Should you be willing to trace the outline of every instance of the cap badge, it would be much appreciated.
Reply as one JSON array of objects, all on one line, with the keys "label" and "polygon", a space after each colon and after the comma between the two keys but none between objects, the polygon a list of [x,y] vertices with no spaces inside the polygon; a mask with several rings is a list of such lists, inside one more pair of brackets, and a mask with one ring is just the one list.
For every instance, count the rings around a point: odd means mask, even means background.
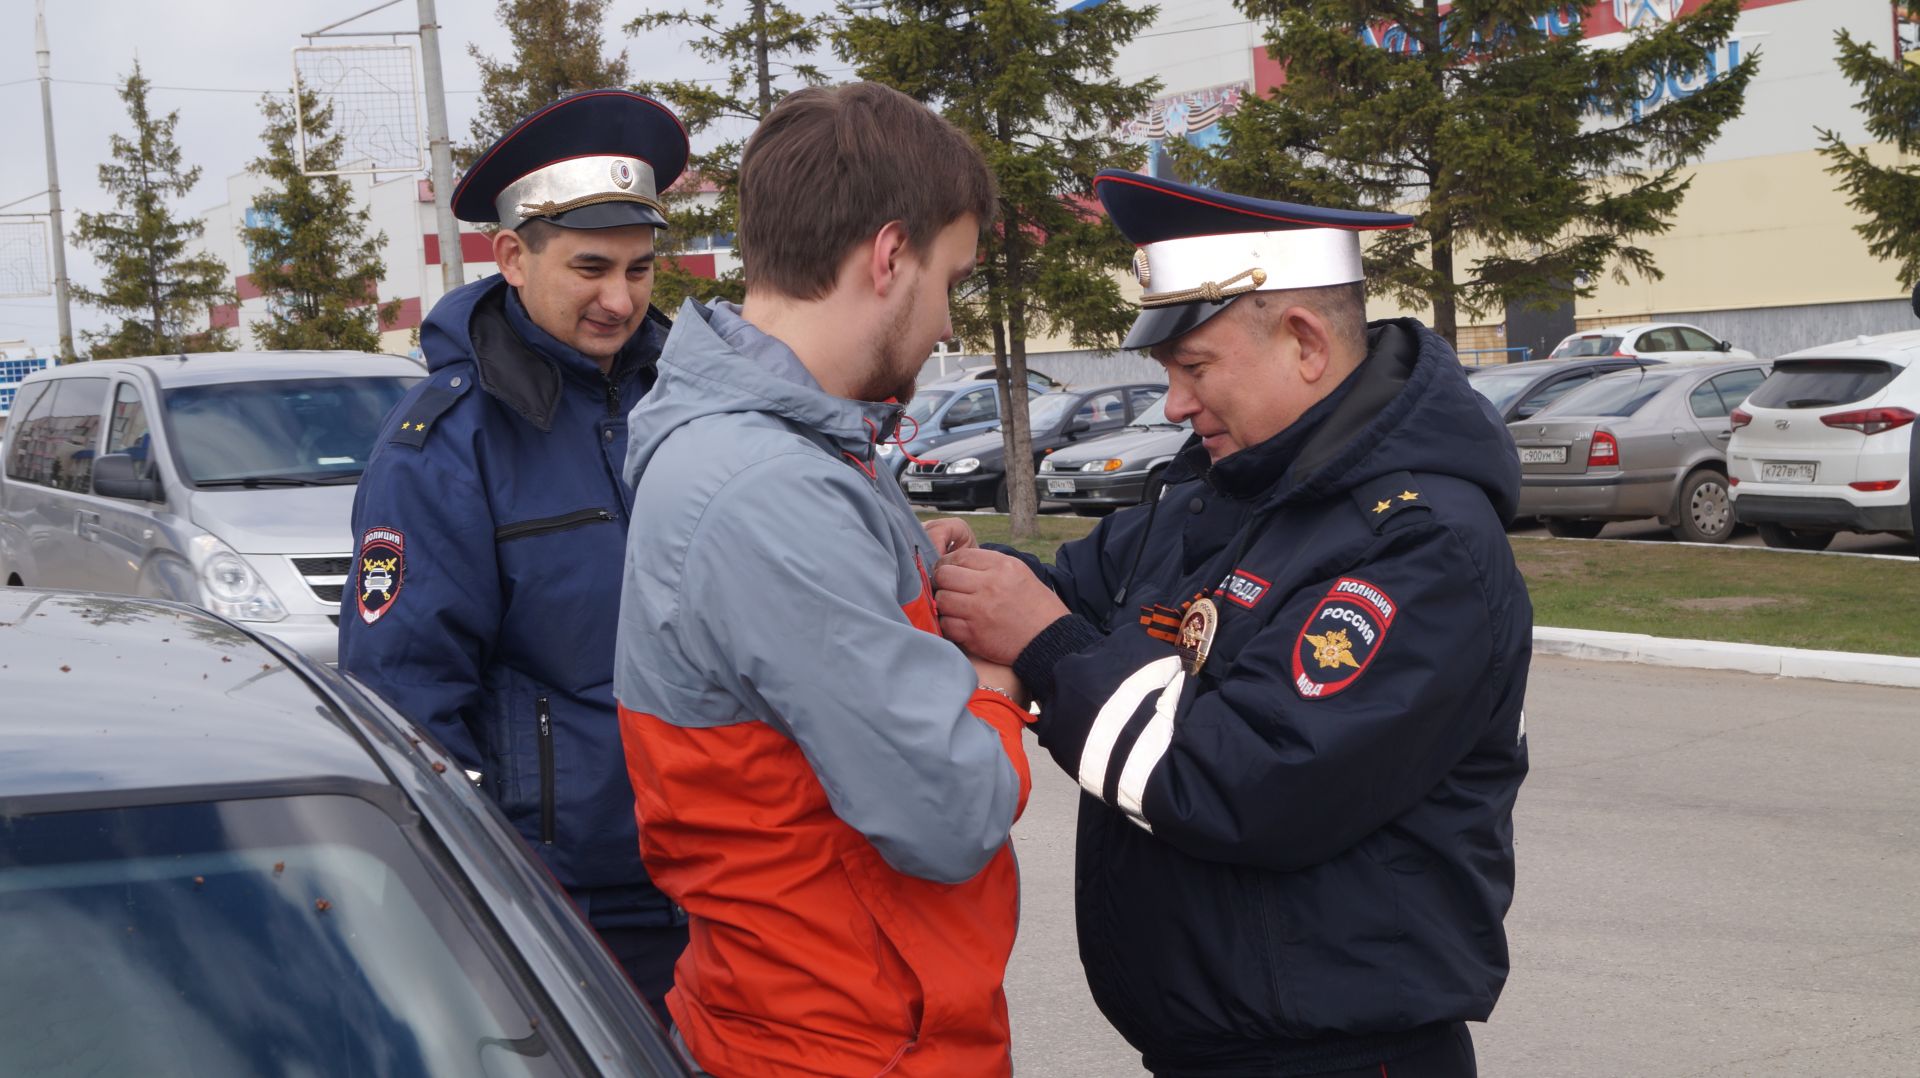
[{"label": "cap badge", "polygon": [[1150,276],[1149,261],[1144,248],[1137,248],[1133,260],[1133,267],[1134,274],[1143,289],[1150,285]]},{"label": "cap badge", "polygon": [[624,191],[630,188],[634,180],[633,170],[627,161],[617,161],[612,166],[612,179],[615,185]]}]

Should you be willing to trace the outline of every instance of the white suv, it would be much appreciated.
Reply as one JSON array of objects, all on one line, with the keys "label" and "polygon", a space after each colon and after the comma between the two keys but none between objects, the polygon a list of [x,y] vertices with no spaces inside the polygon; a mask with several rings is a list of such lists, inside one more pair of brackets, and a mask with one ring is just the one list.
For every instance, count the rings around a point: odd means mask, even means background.
[{"label": "white suv", "polygon": [[1738,348],[1688,323],[1648,322],[1594,328],[1577,332],[1563,339],[1546,358],[1569,359],[1601,356],[1640,357],[1668,362],[1715,361],[1756,358],[1752,352]]},{"label": "white suv", "polygon": [[1728,455],[1736,520],[1757,525],[1768,546],[1812,550],[1825,549],[1837,531],[1898,533],[1913,538],[1917,526],[1913,482],[1918,443],[1913,434],[1920,398],[1920,331],[1907,331],[1803,350],[1777,359],[1773,373],[1731,414],[1733,429]]}]

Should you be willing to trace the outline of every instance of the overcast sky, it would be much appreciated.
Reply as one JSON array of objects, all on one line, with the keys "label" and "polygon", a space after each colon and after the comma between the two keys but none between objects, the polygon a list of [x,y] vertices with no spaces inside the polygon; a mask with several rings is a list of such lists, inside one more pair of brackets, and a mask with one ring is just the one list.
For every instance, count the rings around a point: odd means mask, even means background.
[{"label": "overcast sky", "polygon": [[[304,43],[300,35],[376,5],[372,0],[46,0],[58,164],[66,228],[71,232],[77,212],[109,210],[113,203],[97,183],[97,167],[107,157],[109,135],[127,130],[128,120],[115,88],[137,56],[153,88],[151,102],[156,112],[179,110],[177,136],[186,163],[202,167],[199,186],[179,206],[192,215],[225,201],[224,181],[260,153],[260,94],[290,89],[292,49]],[[34,0],[0,0],[0,204],[28,199],[0,213],[44,211],[46,178],[33,26]],[[451,131],[456,142],[465,137],[476,110],[478,75],[468,44],[495,58],[507,56],[511,44],[495,17],[495,0],[436,0]],[[609,49],[627,48],[633,78],[696,78],[714,75],[675,38],[629,39],[620,27],[644,9],[698,6],[698,0],[668,4],[613,0],[606,29]],[[53,299],[0,299],[0,341],[24,339],[49,353],[57,339]],[[406,0],[342,29],[403,29],[417,25],[415,0]],[[75,283],[94,285],[100,276],[91,255],[68,244],[66,265]],[[75,333],[105,325],[100,314],[75,301],[72,310]],[[826,10],[831,0],[801,0],[801,10]]]}]

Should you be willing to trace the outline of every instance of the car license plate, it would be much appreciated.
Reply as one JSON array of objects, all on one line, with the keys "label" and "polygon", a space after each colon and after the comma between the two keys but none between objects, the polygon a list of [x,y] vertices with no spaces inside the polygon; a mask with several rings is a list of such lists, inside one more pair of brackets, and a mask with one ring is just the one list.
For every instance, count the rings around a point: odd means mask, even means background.
[{"label": "car license plate", "polygon": [[909,493],[930,493],[933,488],[932,480],[922,479],[909,479],[906,484],[906,488]]},{"label": "car license plate", "polygon": [[1762,461],[1761,466],[1761,480],[1769,482],[1798,483],[1814,483],[1818,466],[1815,462],[1776,462]]},{"label": "car license plate", "polygon": [[1072,479],[1049,479],[1046,483],[1046,489],[1048,494],[1070,494],[1075,492],[1077,483]]},{"label": "car license plate", "polygon": [[1550,447],[1548,448],[1519,448],[1519,459],[1522,464],[1566,464],[1568,452],[1567,447]]}]

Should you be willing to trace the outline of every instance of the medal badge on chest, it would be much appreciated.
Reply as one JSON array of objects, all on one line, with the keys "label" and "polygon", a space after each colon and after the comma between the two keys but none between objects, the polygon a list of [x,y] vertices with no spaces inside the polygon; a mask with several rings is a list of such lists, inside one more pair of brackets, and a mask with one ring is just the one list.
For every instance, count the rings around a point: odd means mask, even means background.
[{"label": "medal badge on chest", "polygon": [[1181,621],[1178,636],[1178,648],[1189,676],[1197,676],[1207,660],[1220,618],[1218,607],[1209,599],[1201,598],[1195,600],[1187,609]]}]

